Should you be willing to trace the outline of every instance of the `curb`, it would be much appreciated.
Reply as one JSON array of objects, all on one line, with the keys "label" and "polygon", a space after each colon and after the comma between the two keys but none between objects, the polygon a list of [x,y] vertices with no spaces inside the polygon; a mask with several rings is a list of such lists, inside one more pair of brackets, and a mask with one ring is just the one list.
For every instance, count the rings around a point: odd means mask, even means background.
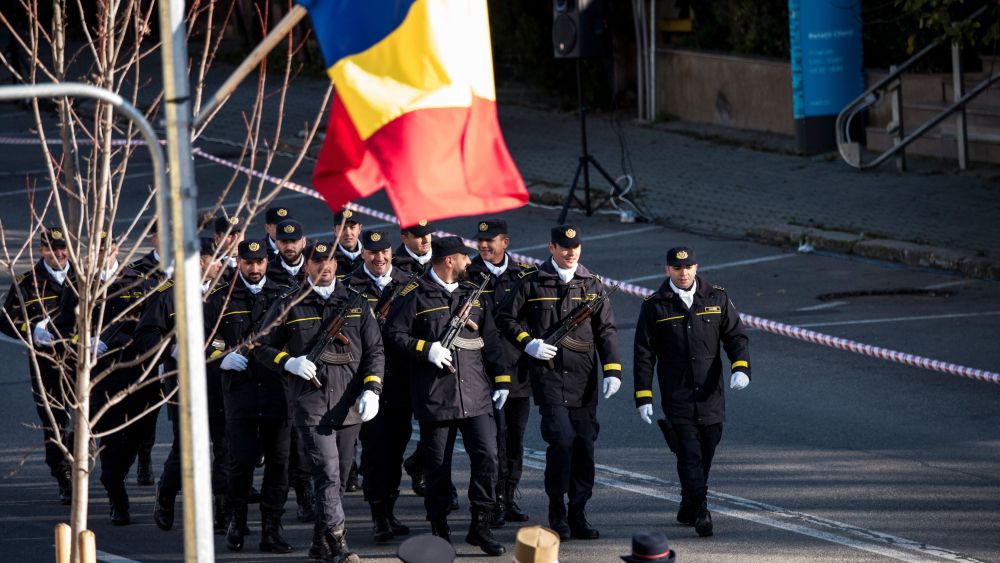
[{"label": "curb", "polygon": [[864,235],[784,224],[764,227],[752,230],[749,234],[762,242],[796,248],[805,242],[815,248],[845,254],[899,263],[916,267],[931,268],[955,272],[964,276],[991,279],[1000,279],[1000,261],[960,249],[938,247],[889,239],[868,239]]}]

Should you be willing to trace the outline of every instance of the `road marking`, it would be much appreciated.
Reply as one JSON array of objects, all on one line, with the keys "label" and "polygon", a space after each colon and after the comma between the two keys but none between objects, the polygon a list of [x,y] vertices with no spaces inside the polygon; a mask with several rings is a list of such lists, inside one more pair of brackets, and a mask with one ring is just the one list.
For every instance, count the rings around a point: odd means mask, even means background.
[{"label": "road marking", "polygon": [[824,303],[816,305],[803,307],[796,309],[796,311],[804,312],[805,311],[813,311],[826,309],[835,307],[849,303],[846,301],[832,301],[834,302]]},{"label": "road marking", "polygon": [[895,317],[845,321],[825,322],[798,324],[796,327],[805,328],[855,325],[913,321],[926,320],[947,319],[975,317],[1000,315],[1000,311],[989,311],[977,313],[964,313],[933,315],[927,315],[903,317]]},{"label": "road marking", "polygon": [[958,280],[956,281],[946,282],[942,283],[929,285],[922,288],[926,290],[941,289],[955,286],[966,285],[970,283],[970,280]]},{"label": "road marking", "polygon": [[[790,253],[775,255],[743,260],[720,264],[700,266],[698,270],[700,272],[724,269],[774,261],[795,257],[798,254]],[[657,274],[644,276],[623,280],[623,282],[630,283],[634,283],[656,279],[661,279],[665,277],[663,272]]]},{"label": "road marking", "polygon": [[[592,241],[631,235],[639,233],[646,232],[653,230],[660,229],[660,227],[654,225],[645,227],[612,233],[607,233],[602,235],[588,236],[583,239],[583,244],[587,244]],[[544,244],[513,249],[509,249],[508,252],[517,253],[533,250],[544,249],[548,248],[548,243]]]},{"label": "road marking", "polygon": [[105,552],[100,550],[96,550],[96,557],[98,561],[104,561],[110,563],[141,563],[139,562],[128,558]]}]

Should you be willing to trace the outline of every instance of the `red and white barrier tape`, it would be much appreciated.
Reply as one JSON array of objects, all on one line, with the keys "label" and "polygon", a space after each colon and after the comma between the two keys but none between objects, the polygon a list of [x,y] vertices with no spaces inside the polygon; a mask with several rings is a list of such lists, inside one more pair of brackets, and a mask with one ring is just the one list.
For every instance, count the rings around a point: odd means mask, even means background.
[{"label": "red and white barrier tape", "polygon": [[[742,313],[741,318],[747,326],[775,334],[906,365],[996,384],[1000,384],[1000,373],[968,367],[862,343]],[[213,155],[198,148],[193,148],[194,155],[233,169],[258,177],[287,189],[322,200],[322,196],[317,191],[292,181],[282,182],[281,178],[259,172]],[[622,292],[644,299],[655,292],[651,289],[608,278],[601,278],[610,283],[618,283]],[[394,215],[353,203],[346,206],[354,211],[388,222],[399,223]],[[0,144],[38,144],[39,140],[9,137],[0,137]],[[530,256],[511,253],[512,257],[520,261],[537,265],[544,261]],[[475,241],[461,237],[467,247],[476,248]],[[437,235],[448,236],[453,234],[438,230]],[[139,139],[132,144],[142,144]]]}]

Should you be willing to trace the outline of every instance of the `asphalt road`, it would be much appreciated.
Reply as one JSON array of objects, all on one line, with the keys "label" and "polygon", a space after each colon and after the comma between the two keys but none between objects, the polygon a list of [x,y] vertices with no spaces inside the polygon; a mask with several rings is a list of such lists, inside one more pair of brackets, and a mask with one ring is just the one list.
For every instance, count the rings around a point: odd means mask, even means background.
[{"label": "asphalt road", "polygon": [[[672,460],[656,429],[639,421],[632,398],[631,346],[640,299],[620,293],[612,298],[623,350],[625,379],[621,391],[599,407],[598,484],[587,512],[602,538],[594,542],[572,541],[562,544],[560,561],[613,561],[627,553],[632,532],[654,529],[666,532],[681,561],[1000,561],[1000,389],[995,385],[891,363],[752,330],[753,383],[744,391],[728,393],[728,421],[712,473],[710,502],[717,534],[707,540],[673,521],[680,495]],[[879,346],[994,371],[998,370],[996,339],[1000,334],[1000,284],[832,255],[796,254],[740,240],[700,236],[643,224],[622,224],[601,213],[589,218],[573,214],[585,240],[582,262],[597,273],[655,289],[661,281],[665,249],[680,243],[696,248],[705,278],[726,288],[740,311]],[[55,486],[44,465],[22,347],[3,340],[0,353],[0,553],[9,561],[52,561],[52,526],[67,519],[68,509],[57,504]],[[107,518],[107,503],[95,474],[91,491],[91,523],[104,561],[176,561],[182,558],[181,531],[160,532],[151,521],[154,488],[131,485],[133,525],[114,529]],[[0,153],[0,218],[10,243],[24,234],[28,222],[25,173],[42,168],[35,147],[5,147]],[[512,227],[512,250],[540,259],[558,210],[527,207],[504,215]],[[527,439],[526,468],[520,502],[536,523],[545,523],[546,499],[541,485],[545,443],[539,437],[537,412],[532,413]],[[294,500],[290,498],[284,526],[296,553],[282,558],[256,553],[256,534],[243,553],[231,554],[217,537],[216,558],[234,561],[288,561],[304,559],[312,527],[294,522]],[[367,560],[391,560],[397,544],[377,546],[370,540],[368,511],[358,493],[347,497],[349,542]],[[323,203],[290,192],[281,196],[314,235],[328,234],[332,215]],[[198,160],[199,204],[210,207],[232,175],[226,168]],[[396,508],[415,533],[428,532],[420,499],[413,496],[404,477],[404,494]],[[496,561],[462,542],[468,518],[466,499],[452,519],[456,547],[463,561]],[[476,220],[469,218],[439,222],[440,229],[471,237]],[[169,429],[162,416],[153,460],[160,466],[167,452]],[[461,491],[468,482],[468,460],[456,454],[456,483]],[[121,221],[141,207],[141,196],[125,198]],[[138,163],[132,170],[137,195],[149,180]],[[361,204],[391,213],[384,196],[376,196]],[[496,534],[512,548],[515,529],[510,525]],[[6,134],[26,134],[21,125],[6,123]],[[258,514],[251,510],[251,528],[258,529]],[[309,176],[301,172],[295,179],[306,184]]]}]

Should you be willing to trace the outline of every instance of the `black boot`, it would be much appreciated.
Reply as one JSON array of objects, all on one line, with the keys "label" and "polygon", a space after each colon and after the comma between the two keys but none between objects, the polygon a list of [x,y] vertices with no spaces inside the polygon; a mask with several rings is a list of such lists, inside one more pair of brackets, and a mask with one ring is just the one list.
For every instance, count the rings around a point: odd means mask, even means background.
[{"label": "black boot", "polygon": [[690,501],[682,500],[676,516],[677,522],[689,526],[693,526],[695,522],[700,506],[700,503]]},{"label": "black boot", "polygon": [[516,483],[508,480],[505,486],[506,500],[505,520],[512,522],[524,522],[529,520],[528,514],[522,511],[516,502],[517,488]]},{"label": "black boot", "polygon": [[136,484],[142,486],[149,486],[154,484],[151,456],[151,450],[144,447],[140,447],[137,457],[137,473]]},{"label": "black boot", "polygon": [[395,536],[391,528],[387,514],[388,507],[386,501],[379,500],[370,502],[371,513],[373,524],[373,538],[376,543],[383,543],[391,541]]},{"label": "black boot", "polygon": [[294,548],[284,540],[282,533],[283,529],[281,521],[281,512],[275,511],[262,511],[262,525],[261,538],[259,546],[260,551],[265,552],[284,554],[292,552]]},{"label": "black boot", "polygon": [[403,465],[404,469],[411,479],[411,484],[413,492],[418,496],[423,497],[425,492],[425,481],[422,467],[416,453],[420,450],[415,450],[409,457],[404,460]]},{"label": "black boot", "polygon": [[297,485],[295,488],[297,506],[296,519],[300,522],[313,522],[315,519],[315,513],[314,509],[315,499],[313,493],[311,481],[309,483]]},{"label": "black boot", "polygon": [[431,534],[435,536],[440,537],[451,543],[450,532],[450,528],[445,517],[437,520],[431,520]]},{"label": "black boot", "polygon": [[158,528],[165,531],[171,530],[174,523],[176,494],[168,494],[162,490],[162,483],[157,489],[156,498],[153,511],[153,519]]},{"label": "black boot", "polygon": [[359,491],[359,481],[357,461],[352,464],[347,479],[345,486],[345,490],[349,493]]},{"label": "black boot", "polygon": [[472,509],[472,521],[470,525],[469,531],[465,539],[467,543],[477,546],[485,553],[492,556],[498,556],[504,554],[507,550],[494,538],[490,523],[490,519],[492,511],[492,507],[487,509]]},{"label": "black boot", "polygon": [[123,486],[121,491],[109,492],[110,509],[111,523],[115,526],[124,526],[130,524],[130,508],[128,495]]},{"label": "black boot", "polygon": [[214,533],[217,535],[226,535],[230,516],[228,499],[225,495],[218,494],[214,496]]},{"label": "black boot", "polygon": [[243,549],[245,534],[245,530],[247,526],[247,504],[237,503],[231,506],[232,514],[226,536],[226,540],[227,548],[231,551],[240,551]]},{"label": "black boot", "polygon": [[493,507],[490,527],[494,529],[503,528],[506,523],[505,519],[506,507],[506,496],[503,486],[498,484],[496,488],[496,501]]},{"label": "black boot", "polygon": [[549,522],[549,528],[558,534],[561,541],[567,541],[571,539],[571,531],[567,519],[567,513],[566,506],[562,499],[554,499],[550,497],[549,502],[548,516]]},{"label": "black boot", "polygon": [[708,537],[713,535],[713,525],[711,515],[707,507],[707,502],[702,501],[695,519],[694,526],[697,534],[702,537]]},{"label": "black boot", "polygon": [[327,560],[330,556],[330,552],[328,547],[324,538],[324,531],[318,522],[314,524],[312,543],[308,553],[309,558],[319,560]]},{"label": "black boot", "polygon": [[460,509],[457,490],[452,482],[451,487],[452,496],[451,501],[449,508],[449,512],[454,512]]},{"label": "black boot", "polygon": [[585,511],[583,506],[571,506],[569,510],[569,516],[568,521],[572,538],[587,540],[594,540],[599,538],[599,531],[591,526],[591,524],[587,521]]},{"label": "black boot", "polygon": [[360,563],[360,557],[350,551],[346,541],[346,531],[343,525],[339,527],[325,532],[323,536],[329,551],[326,561],[334,563]]},{"label": "black boot", "polygon": [[391,495],[387,501],[387,516],[390,528],[394,536],[405,536],[410,533],[410,529],[405,525],[395,516],[394,511],[395,504],[399,496],[399,491],[397,490]]},{"label": "black boot", "polygon": [[71,470],[68,468],[58,472],[56,476],[58,487],[60,504],[65,505],[70,505],[72,501],[72,475]]}]

